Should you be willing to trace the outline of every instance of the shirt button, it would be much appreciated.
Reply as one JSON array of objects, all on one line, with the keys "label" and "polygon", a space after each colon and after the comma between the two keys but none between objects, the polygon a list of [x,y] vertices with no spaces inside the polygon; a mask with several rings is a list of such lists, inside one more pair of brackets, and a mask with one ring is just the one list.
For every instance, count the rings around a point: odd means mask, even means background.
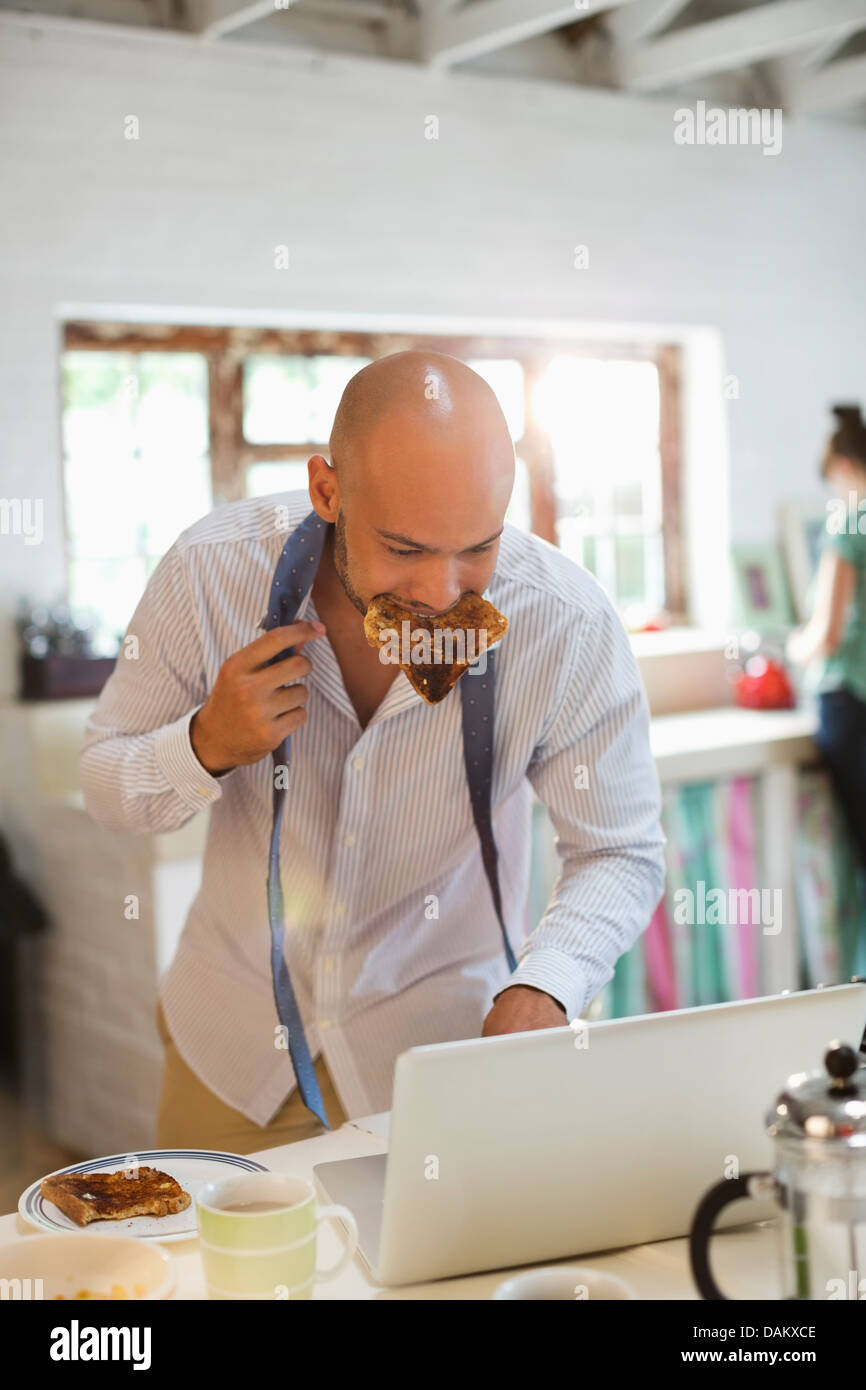
[{"label": "shirt button", "polygon": [[335,904],[335,915],[338,917],[343,917],[346,913],[346,903],[341,901]]},{"label": "shirt button", "polygon": [[344,838],[343,844],[347,847],[353,847],[356,842],[356,836],[352,833],[348,833]]},{"label": "shirt button", "polygon": [[335,958],[332,956],[323,957],[323,967],[326,973],[332,973],[335,965]]},{"label": "shirt button", "polygon": [[328,1019],[321,1019],[318,1024],[319,1028],[323,1030],[329,1028],[331,1025],[331,1021]]},{"label": "shirt button", "polygon": [[352,766],[356,772],[361,772],[365,765],[365,758],[362,756],[357,756],[352,761]]},{"label": "shirt button", "polygon": [[197,786],[196,791],[202,796],[208,796],[208,788],[203,786]]}]

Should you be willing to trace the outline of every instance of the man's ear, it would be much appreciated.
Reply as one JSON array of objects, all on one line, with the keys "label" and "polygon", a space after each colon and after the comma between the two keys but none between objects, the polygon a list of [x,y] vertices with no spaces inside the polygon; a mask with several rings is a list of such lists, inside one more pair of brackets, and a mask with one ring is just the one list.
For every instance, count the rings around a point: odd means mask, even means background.
[{"label": "man's ear", "polygon": [[328,523],[335,523],[340,509],[340,494],[335,469],[320,453],[310,457],[308,461],[308,484],[311,503],[317,514]]}]

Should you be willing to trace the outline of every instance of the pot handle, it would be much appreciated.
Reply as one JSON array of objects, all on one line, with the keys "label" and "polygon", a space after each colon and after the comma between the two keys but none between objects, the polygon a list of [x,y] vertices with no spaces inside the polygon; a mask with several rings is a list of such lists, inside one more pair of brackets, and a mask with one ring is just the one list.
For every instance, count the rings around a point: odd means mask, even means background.
[{"label": "pot handle", "polygon": [[706,1192],[699,1204],[692,1222],[689,1241],[689,1250],[692,1275],[701,1297],[706,1300],[727,1300],[713,1278],[709,1261],[709,1245],[716,1219],[723,1208],[736,1200],[767,1195],[768,1188],[775,1190],[774,1176],[767,1172],[750,1172],[735,1178],[721,1180]]}]

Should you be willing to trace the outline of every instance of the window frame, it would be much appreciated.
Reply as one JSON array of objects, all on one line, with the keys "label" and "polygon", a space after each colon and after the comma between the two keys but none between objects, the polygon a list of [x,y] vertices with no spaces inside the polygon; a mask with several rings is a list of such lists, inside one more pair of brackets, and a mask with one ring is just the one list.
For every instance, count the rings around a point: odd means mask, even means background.
[{"label": "window frame", "polygon": [[328,441],[260,444],[247,441],[243,434],[243,376],[245,360],[256,355],[303,356],[345,355],[373,359],[408,349],[438,351],[464,359],[518,359],[524,371],[526,433],[514,447],[529,469],[531,531],[557,546],[553,461],[548,438],[533,427],[531,405],[534,388],[553,357],[563,355],[652,361],[658,370],[660,402],[659,445],[660,450],[664,603],[675,624],[688,623],[682,507],[681,347],[674,343],[645,343],[577,338],[412,333],[144,324],[76,320],[63,324],[62,350],[202,353],[207,363],[209,398],[209,447],[214,506],[246,497],[246,470],[256,462],[306,461],[315,452],[328,457]]}]

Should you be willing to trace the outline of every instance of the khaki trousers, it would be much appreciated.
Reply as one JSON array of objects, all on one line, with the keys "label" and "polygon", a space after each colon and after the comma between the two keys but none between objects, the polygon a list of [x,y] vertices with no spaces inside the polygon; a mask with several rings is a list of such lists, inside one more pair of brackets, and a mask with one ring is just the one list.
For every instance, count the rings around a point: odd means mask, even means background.
[{"label": "khaki trousers", "polygon": [[[297,1087],[268,1125],[260,1126],[218,1098],[186,1064],[170,1035],[160,1002],[157,1008],[157,1027],[166,1051],[157,1119],[157,1143],[160,1148],[197,1148],[245,1154],[318,1136],[328,1132],[306,1108]],[[347,1119],[325,1064],[324,1055],[320,1055],[315,1065],[326,1113],[333,1130]]]}]

